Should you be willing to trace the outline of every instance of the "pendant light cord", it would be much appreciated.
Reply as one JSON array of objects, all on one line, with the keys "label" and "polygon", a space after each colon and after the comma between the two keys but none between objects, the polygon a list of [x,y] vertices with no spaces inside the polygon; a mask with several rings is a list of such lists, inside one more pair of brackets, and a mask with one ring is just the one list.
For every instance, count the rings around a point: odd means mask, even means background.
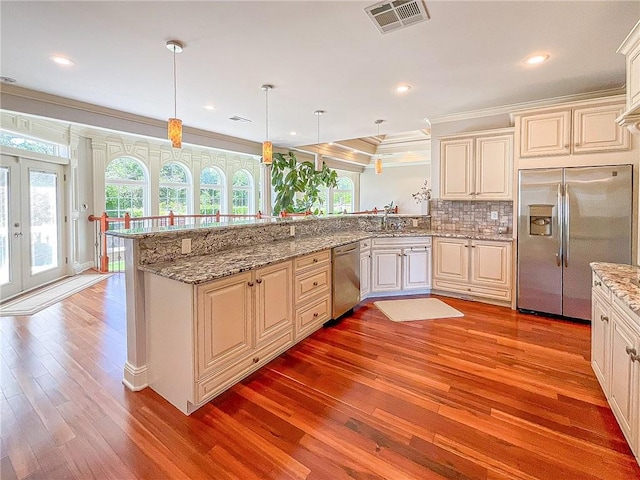
[{"label": "pendant light cord", "polygon": [[173,69],[174,91],[174,118],[177,118],[177,85],[176,64],[176,49],[174,46],[173,51]]},{"label": "pendant light cord", "polygon": [[269,88],[265,88],[265,94],[266,114],[266,141],[270,140],[269,139],[269,115],[268,96]]}]

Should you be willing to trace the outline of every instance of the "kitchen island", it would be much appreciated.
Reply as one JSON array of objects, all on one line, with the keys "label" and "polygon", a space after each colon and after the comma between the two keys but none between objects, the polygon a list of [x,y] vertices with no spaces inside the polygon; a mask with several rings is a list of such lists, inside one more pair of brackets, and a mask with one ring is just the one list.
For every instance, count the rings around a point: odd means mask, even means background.
[{"label": "kitchen island", "polygon": [[[124,238],[125,246],[127,297],[127,337],[128,355],[123,382],[131,390],[139,390],[149,385],[187,414],[320,327],[330,318],[331,299],[330,284],[331,274],[330,249],[341,245],[378,238],[397,239],[405,246],[420,242],[428,286],[414,293],[428,292],[430,287],[431,236],[486,240],[511,244],[511,235],[481,235],[470,232],[435,232],[430,229],[428,216],[389,216],[386,229],[382,229],[382,217],[368,215],[280,221],[263,221],[221,226],[113,232],[109,234]],[[192,247],[190,253],[182,253],[185,238]]]}]

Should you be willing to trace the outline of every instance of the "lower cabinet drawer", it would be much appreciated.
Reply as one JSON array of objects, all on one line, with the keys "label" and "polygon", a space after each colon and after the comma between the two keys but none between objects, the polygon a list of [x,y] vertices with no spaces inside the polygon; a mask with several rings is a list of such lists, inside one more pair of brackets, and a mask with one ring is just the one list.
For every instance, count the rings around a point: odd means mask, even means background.
[{"label": "lower cabinet drawer", "polygon": [[314,269],[306,273],[296,275],[294,285],[294,299],[296,306],[316,296],[329,293],[331,288],[331,277],[330,275],[331,269],[329,264],[324,267]]},{"label": "lower cabinet drawer", "polygon": [[331,300],[329,295],[324,296],[311,302],[296,310],[295,319],[296,341],[316,330],[331,318]]},{"label": "lower cabinet drawer", "polygon": [[433,288],[437,290],[449,291],[464,294],[506,301],[511,301],[511,290],[486,287],[468,284],[463,284],[435,279],[433,281]]},{"label": "lower cabinet drawer", "polygon": [[272,342],[259,349],[255,350],[249,355],[241,359],[237,362],[220,371],[195,383],[195,401],[197,406],[206,401],[210,400],[248,375],[252,373],[289,348],[293,343],[293,331],[289,330],[287,333],[277,338]]}]

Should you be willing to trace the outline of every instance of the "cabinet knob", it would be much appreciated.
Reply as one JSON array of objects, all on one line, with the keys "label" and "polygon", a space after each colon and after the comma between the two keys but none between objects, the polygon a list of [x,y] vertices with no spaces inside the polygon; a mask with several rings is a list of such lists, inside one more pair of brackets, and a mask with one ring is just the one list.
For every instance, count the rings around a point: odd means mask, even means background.
[{"label": "cabinet knob", "polygon": [[318,282],[316,281],[314,281],[313,284],[314,288],[316,286],[318,286]]},{"label": "cabinet knob", "polygon": [[476,245],[472,245],[472,248],[476,248]]},{"label": "cabinet knob", "polygon": [[260,359],[258,358],[260,357],[253,357],[252,361],[254,362],[252,363],[258,363]]},{"label": "cabinet knob", "polygon": [[631,361],[634,362],[638,361],[640,364],[640,355],[636,355],[632,354],[631,356],[630,354]]},{"label": "cabinet knob", "polygon": [[635,348],[632,348],[628,346],[625,349],[627,354],[631,356],[632,357],[632,361],[634,361],[634,358],[637,354],[637,352]]},{"label": "cabinet knob", "polygon": [[250,281],[248,283],[249,288],[250,287],[254,286],[254,283]]},{"label": "cabinet knob", "polygon": [[258,279],[257,278],[256,283],[261,284],[263,280],[262,279]]},{"label": "cabinet knob", "polygon": [[594,286],[602,286],[602,283],[599,281],[594,281]]},{"label": "cabinet knob", "polygon": [[605,321],[608,322],[609,320],[608,316],[602,315],[600,317],[601,321]]},{"label": "cabinet knob", "polygon": [[315,257],[313,260],[313,263],[317,263],[318,261],[317,257],[316,259]]},{"label": "cabinet knob", "polygon": [[316,311],[313,315],[314,318],[317,318],[319,315],[318,311],[317,313]]}]

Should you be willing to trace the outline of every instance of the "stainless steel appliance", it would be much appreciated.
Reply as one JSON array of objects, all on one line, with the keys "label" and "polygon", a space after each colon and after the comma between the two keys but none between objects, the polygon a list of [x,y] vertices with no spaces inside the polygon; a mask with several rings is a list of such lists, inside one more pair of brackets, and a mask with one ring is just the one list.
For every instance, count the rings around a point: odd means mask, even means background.
[{"label": "stainless steel appliance", "polygon": [[521,170],[519,174],[518,255],[517,308],[588,320],[591,316],[591,277],[590,262],[631,263],[632,245],[632,165]]},{"label": "stainless steel appliance", "polygon": [[344,314],[360,302],[360,284],[359,271],[360,267],[359,258],[360,251],[359,242],[355,242],[344,246],[333,248],[332,253],[332,295],[333,299],[332,308],[332,318],[335,319]]}]

